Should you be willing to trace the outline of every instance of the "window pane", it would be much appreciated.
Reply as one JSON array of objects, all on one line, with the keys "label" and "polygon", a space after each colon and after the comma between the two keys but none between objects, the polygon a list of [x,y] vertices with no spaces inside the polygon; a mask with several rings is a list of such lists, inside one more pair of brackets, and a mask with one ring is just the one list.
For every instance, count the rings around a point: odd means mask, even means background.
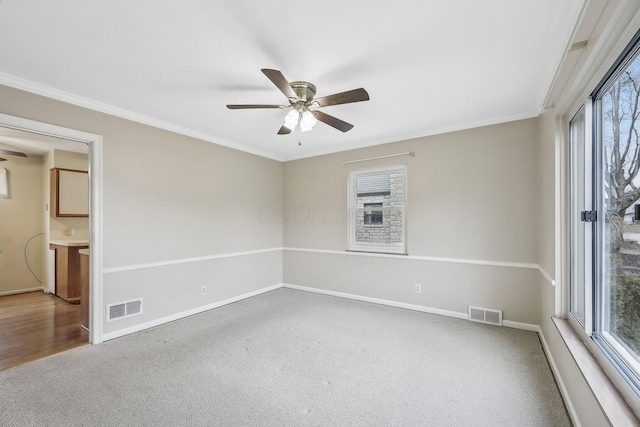
[{"label": "window pane", "polygon": [[[356,243],[361,244],[388,245],[397,246],[403,244],[403,233],[402,229],[404,210],[401,208],[391,208],[380,211],[369,211],[365,209],[357,211],[356,220]],[[380,222],[371,222],[367,223],[367,220],[372,221],[378,221],[378,214]],[[367,215],[370,215],[368,220]]]},{"label": "window pane", "polygon": [[640,351],[640,215],[639,201],[640,197],[640,147],[638,139],[640,128],[640,62],[637,58],[613,82],[598,100],[599,135],[602,146],[601,202],[604,209],[604,223],[600,232],[602,255],[600,285],[598,291],[597,329],[627,364],[632,366],[638,362]]},{"label": "window pane", "polygon": [[365,210],[364,211],[364,225],[383,225],[383,211],[379,210],[370,210],[366,208],[370,208],[383,207],[383,203],[364,203]]}]

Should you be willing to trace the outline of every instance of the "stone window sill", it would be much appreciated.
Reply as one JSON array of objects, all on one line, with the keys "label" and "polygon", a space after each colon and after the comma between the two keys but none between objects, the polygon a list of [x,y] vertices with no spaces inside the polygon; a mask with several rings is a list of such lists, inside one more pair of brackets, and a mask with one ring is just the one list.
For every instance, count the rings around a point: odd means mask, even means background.
[{"label": "stone window sill", "polygon": [[569,322],[565,319],[553,317],[552,319],[561,336],[578,367],[601,407],[605,415],[613,427],[630,426],[640,426],[640,421],[624,399],[623,397],[595,359],[583,342],[575,332]]}]

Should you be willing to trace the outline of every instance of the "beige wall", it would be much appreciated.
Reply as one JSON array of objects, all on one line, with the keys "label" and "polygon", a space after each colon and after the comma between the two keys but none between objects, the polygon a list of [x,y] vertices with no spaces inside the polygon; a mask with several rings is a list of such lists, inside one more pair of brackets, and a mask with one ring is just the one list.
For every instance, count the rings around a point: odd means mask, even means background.
[{"label": "beige wall", "polygon": [[[533,262],[536,258],[536,161],[536,120],[526,120],[491,126],[305,159],[285,163],[285,246],[321,249],[343,250],[347,249],[346,187],[349,171],[383,165],[406,163],[408,167],[408,252],[412,255],[447,257],[514,262]],[[414,151],[415,157],[401,157],[340,166],[343,161],[407,152]],[[506,235],[511,237],[496,242],[495,235]]]},{"label": "beige wall", "polygon": [[[9,161],[3,162],[0,166],[7,169],[9,174],[9,184],[10,198],[0,197],[0,295],[42,288],[44,285],[37,280],[45,282],[44,274],[45,253],[43,249],[44,235],[38,235],[45,232],[43,193],[42,188],[43,156],[31,155],[25,158],[11,156]],[[29,263],[36,277],[29,271],[24,254],[25,248],[28,242],[27,252]]]},{"label": "beige wall", "polygon": [[[105,333],[113,333],[136,324],[150,322],[210,304],[221,298],[241,295],[279,284],[283,275],[280,251],[198,262],[192,259],[282,247],[282,223],[278,218],[268,222],[260,221],[259,214],[262,206],[282,206],[282,165],[278,162],[57,101],[0,85],[0,111],[7,114],[92,133],[103,136],[103,200],[104,305],[142,296],[145,310],[142,315],[102,325]],[[153,267],[154,263],[176,262],[172,267]],[[208,285],[208,295],[201,295],[201,282]],[[130,267],[127,271],[113,271],[122,267]],[[229,266],[244,265],[236,270]],[[250,259],[252,268],[245,267]],[[145,269],[141,264],[153,264]]]},{"label": "beige wall", "polygon": [[[535,324],[539,323],[539,290],[537,269],[488,265],[492,262],[535,264],[537,259],[537,128],[535,119],[531,119],[289,162],[284,164],[284,243],[286,248],[340,251],[347,250],[346,191],[349,170],[406,162],[408,169],[407,243],[409,255],[419,257],[453,258],[463,263],[394,258],[383,258],[285,250],[284,279],[286,283],[418,305],[462,313],[471,305],[502,309],[506,320]],[[340,166],[340,162],[398,153],[414,151],[415,157],[401,157]],[[414,292],[414,284],[421,284],[424,290],[419,295]],[[486,261],[485,265],[463,264],[470,260]]]},{"label": "beige wall", "polygon": [[556,129],[555,115],[552,109],[539,116],[537,121],[539,140],[537,147],[538,181],[537,222],[537,230],[538,242],[536,259],[541,266],[553,279],[557,276],[555,270],[556,256],[555,250],[556,240],[556,193],[555,189],[557,177],[556,167],[557,153],[555,133]]}]

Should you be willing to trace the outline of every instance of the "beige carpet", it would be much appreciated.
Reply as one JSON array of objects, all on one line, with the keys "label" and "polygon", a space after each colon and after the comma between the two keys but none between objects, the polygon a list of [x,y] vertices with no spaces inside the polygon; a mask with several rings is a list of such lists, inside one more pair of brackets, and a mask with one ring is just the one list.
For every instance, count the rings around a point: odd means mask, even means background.
[{"label": "beige carpet", "polygon": [[288,289],[281,289],[169,324],[0,373],[0,426],[412,426],[519,426],[562,427],[571,425],[542,349],[537,334]]}]

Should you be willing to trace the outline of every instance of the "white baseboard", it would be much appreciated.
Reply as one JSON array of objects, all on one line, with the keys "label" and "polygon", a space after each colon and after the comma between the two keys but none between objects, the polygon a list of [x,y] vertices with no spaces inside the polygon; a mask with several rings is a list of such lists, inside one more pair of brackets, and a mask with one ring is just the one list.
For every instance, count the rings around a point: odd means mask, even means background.
[{"label": "white baseboard", "polygon": [[39,291],[43,292],[48,293],[47,289],[43,287],[33,287],[35,288],[30,288],[17,290],[0,292],[0,296],[4,296],[13,295],[24,293]]},{"label": "white baseboard", "polygon": [[[282,287],[293,289],[334,296],[346,298],[360,301],[373,303],[422,312],[432,314],[440,315],[464,320],[468,319],[468,313],[464,312],[458,312],[430,307],[405,303],[400,302],[369,297],[321,289],[284,283]],[[537,325],[519,322],[504,320],[502,326],[541,333],[540,327]]]},{"label": "white baseboard", "polygon": [[540,334],[541,330],[539,326],[538,325],[519,322],[512,321],[508,320],[503,320],[503,326],[506,327],[528,331],[536,332]]},{"label": "white baseboard", "polygon": [[102,340],[106,341],[144,330],[150,328],[193,315],[233,303],[274,290],[281,288],[283,284],[278,284],[234,297],[178,313],[136,325],[131,327],[108,333],[102,335]]},{"label": "white baseboard", "polygon": [[286,288],[294,289],[321,294],[340,297],[355,300],[406,309],[433,314],[441,315],[461,319],[467,319],[468,317],[467,313],[463,313],[411,304],[403,303],[395,301],[368,297],[358,295],[339,292],[284,283],[282,286]]}]

